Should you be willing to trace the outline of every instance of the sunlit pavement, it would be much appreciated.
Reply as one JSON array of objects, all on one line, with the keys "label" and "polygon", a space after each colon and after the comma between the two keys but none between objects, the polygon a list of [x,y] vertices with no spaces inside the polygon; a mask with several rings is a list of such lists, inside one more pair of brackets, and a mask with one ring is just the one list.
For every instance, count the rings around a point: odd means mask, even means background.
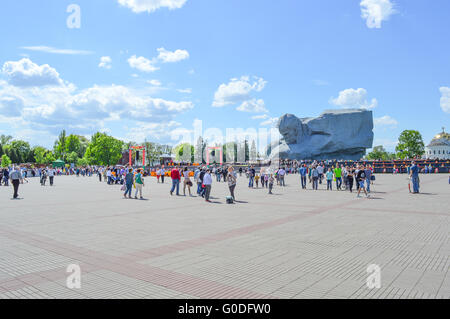
[{"label": "sunlit pavement", "polygon": [[[326,191],[326,184],[321,184],[318,191],[300,189],[298,175],[287,176],[287,187],[275,186],[273,195],[268,195],[267,189],[248,189],[246,177],[239,178],[236,193],[237,204],[225,204],[228,188],[225,183],[212,182],[212,203],[207,203],[200,197],[169,196],[170,180],[158,185],[155,178],[146,178],[145,200],[124,199],[119,185],[110,186],[94,177],[55,177],[55,187],[39,185],[38,179],[29,179],[30,183],[19,186],[20,200],[12,200],[12,187],[0,187],[0,298],[450,298],[450,239],[450,187],[447,175],[421,175],[421,194],[409,194],[407,175],[378,175],[369,200],[343,191]],[[367,271],[370,264],[380,266],[380,288],[368,288],[367,279],[374,274]],[[74,274],[66,272],[69,265],[79,265],[81,272],[81,288],[67,288]]]}]

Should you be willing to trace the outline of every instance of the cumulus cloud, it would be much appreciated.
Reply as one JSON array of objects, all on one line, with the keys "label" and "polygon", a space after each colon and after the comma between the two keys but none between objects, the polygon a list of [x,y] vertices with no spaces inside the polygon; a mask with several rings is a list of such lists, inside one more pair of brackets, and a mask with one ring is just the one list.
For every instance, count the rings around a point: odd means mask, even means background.
[{"label": "cumulus cloud", "polygon": [[9,61],[4,63],[2,71],[7,77],[10,84],[20,87],[26,87],[54,85],[61,85],[63,83],[59,76],[58,72],[53,68],[46,64],[40,66],[34,63],[29,58],[24,58],[18,61]]},{"label": "cumulus cloud", "polygon": [[368,28],[381,28],[382,21],[388,20],[390,16],[396,12],[393,3],[389,0],[362,0],[360,3],[361,10],[361,14],[362,18],[366,20],[366,24]]},{"label": "cumulus cloud", "polygon": [[269,117],[269,115],[265,114],[261,114],[263,115],[256,115],[251,117],[251,119],[255,120],[258,119],[268,119]]},{"label": "cumulus cloud", "polygon": [[193,103],[189,101],[171,101],[150,96],[146,90],[139,90],[120,85],[99,86],[95,85],[85,89],[77,89],[75,85],[65,82],[59,86],[15,86],[11,81],[16,82],[16,78],[12,77],[9,82],[0,80],[0,116],[1,120],[15,118],[12,122],[17,123],[32,130],[49,132],[56,135],[62,128],[77,134],[91,134],[96,131],[103,129],[105,121],[116,121],[129,120],[135,122],[145,121],[147,123],[165,123],[173,121],[175,116],[194,107]]},{"label": "cumulus cloud", "polygon": [[260,126],[268,126],[275,127],[275,126],[278,122],[279,117],[272,117],[274,118],[269,118],[269,119],[260,123]]},{"label": "cumulus cloud", "polygon": [[161,82],[159,80],[153,79],[154,80],[150,80],[146,82],[153,86],[161,86]]},{"label": "cumulus cloud", "polygon": [[267,82],[263,78],[257,77],[253,77],[253,83],[248,76],[243,76],[239,79],[235,78],[231,79],[228,84],[221,84],[215,93],[214,97],[213,106],[216,107],[223,107],[223,106],[235,104],[250,100],[251,98],[250,94],[252,91],[259,92],[263,90]]},{"label": "cumulus cloud", "polygon": [[155,61],[152,61],[142,56],[138,57],[134,55],[128,59],[128,62],[131,68],[134,68],[140,71],[145,72],[153,72],[159,69],[159,68],[153,65]]},{"label": "cumulus cloud", "polygon": [[0,96],[0,114],[5,117],[17,117],[21,115],[21,112],[24,106],[24,102],[23,98],[15,96],[7,95],[3,95],[5,96]]},{"label": "cumulus cloud", "polygon": [[192,93],[192,89],[191,88],[187,88],[185,89],[178,89],[177,91],[181,93],[187,94],[191,94]]},{"label": "cumulus cloud", "polygon": [[440,90],[441,94],[440,105],[443,111],[447,113],[450,113],[450,87],[441,87]]},{"label": "cumulus cloud", "polygon": [[338,98],[331,98],[330,101],[331,104],[345,108],[351,108],[353,107],[370,109],[377,107],[378,102],[374,97],[369,103],[367,99],[367,91],[362,88],[354,89],[350,88],[340,92]]},{"label": "cumulus cloud", "polygon": [[111,69],[112,65],[111,66],[112,61],[111,57],[107,56],[103,56],[100,58],[100,62],[98,66],[101,68],[110,69]]},{"label": "cumulus cloud", "polygon": [[181,8],[188,0],[118,0],[119,4],[126,7],[130,8],[133,12],[137,13],[146,12],[151,13],[161,8],[167,8],[171,10]]},{"label": "cumulus cloud", "polygon": [[396,120],[388,115],[387,115],[377,118],[374,119],[374,125],[377,126],[397,126],[398,124],[397,120]]},{"label": "cumulus cloud", "polygon": [[189,54],[188,51],[184,50],[178,49],[172,52],[167,50],[163,48],[158,48],[157,51],[159,52],[158,59],[162,61],[164,63],[172,63],[181,61],[189,58]]},{"label": "cumulus cloud", "polygon": [[261,99],[252,99],[250,100],[244,101],[236,110],[243,112],[259,113],[264,112],[268,112],[268,111],[265,107],[265,102]]}]

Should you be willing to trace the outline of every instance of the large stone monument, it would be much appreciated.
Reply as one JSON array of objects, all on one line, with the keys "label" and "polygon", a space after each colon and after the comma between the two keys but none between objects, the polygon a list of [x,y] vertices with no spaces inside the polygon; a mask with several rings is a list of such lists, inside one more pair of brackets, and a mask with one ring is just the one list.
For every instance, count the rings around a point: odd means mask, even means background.
[{"label": "large stone monument", "polygon": [[332,159],[359,160],[364,156],[367,148],[372,148],[373,138],[373,118],[372,111],[361,109],[346,109],[342,110],[327,110],[318,117],[314,118],[299,118],[292,114],[286,114],[281,117],[278,122],[278,128],[282,138],[278,144],[271,146],[270,159],[315,159],[319,160]]}]

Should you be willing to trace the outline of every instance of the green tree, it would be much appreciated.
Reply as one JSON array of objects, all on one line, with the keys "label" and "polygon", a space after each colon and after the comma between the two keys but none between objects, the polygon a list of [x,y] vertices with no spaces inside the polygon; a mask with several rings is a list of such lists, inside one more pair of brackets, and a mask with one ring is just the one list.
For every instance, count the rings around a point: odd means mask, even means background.
[{"label": "green tree", "polygon": [[60,134],[58,138],[55,142],[54,149],[54,155],[59,158],[65,161],[66,159],[66,143],[67,141],[66,132],[64,129]]},{"label": "green tree", "polygon": [[65,143],[65,153],[67,157],[72,153],[74,152],[76,153],[78,157],[82,157],[84,154],[85,153],[81,154],[81,143],[80,138],[76,135],[70,134],[72,135],[67,136]]},{"label": "green tree", "polygon": [[193,163],[194,161],[194,152],[195,154],[194,146],[188,143],[183,143],[173,148],[173,151],[172,151],[175,156],[177,161],[181,161]]},{"label": "green tree", "polygon": [[50,151],[45,148],[40,146],[35,146],[32,150],[34,157],[34,162],[38,164],[45,164],[45,162],[46,154]]},{"label": "green tree", "polygon": [[56,159],[53,153],[54,152],[48,151],[45,156],[44,164],[47,164],[48,165],[55,161]]},{"label": "green tree", "polygon": [[88,166],[90,164],[88,160],[89,159],[83,158],[79,158],[76,163],[77,166]]},{"label": "green tree", "polygon": [[79,157],[77,153],[78,152],[73,151],[72,152],[68,154],[66,158],[68,163],[72,163],[76,164],[78,161]]},{"label": "green tree", "polygon": [[6,145],[4,149],[4,153],[11,159],[12,163],[17,164],[23,163],[30,162],[30,158],[31,156],[31,161],[35,161],[32,158],[31,154],[31,149],[29,143],[24,141],[18,140],[13,140],[11,143]]},{"label": "green tree", "polygon": [[414,130],[404,130],[400,135],[398,140],[398,144],[396,148],[397,155],[401,158],[406,158],[404,157],[411,158],[423,155],[425,146],[421,135],[418,131]]},{"label": "green tree", "polygon": [[116,165],[122,156],[122,151],[124,146],[123,142],[115,138],[104,133],[96,132],[92,137],[91,142],[88,147],[85,154],[85,158],[90,164],[105,165]]},{"label": "green tree", "polygon": [[1,167],[6,168],[4,167],[9,167],[12,163],[11,159],[5,154],[4,153],[1,157]]}]

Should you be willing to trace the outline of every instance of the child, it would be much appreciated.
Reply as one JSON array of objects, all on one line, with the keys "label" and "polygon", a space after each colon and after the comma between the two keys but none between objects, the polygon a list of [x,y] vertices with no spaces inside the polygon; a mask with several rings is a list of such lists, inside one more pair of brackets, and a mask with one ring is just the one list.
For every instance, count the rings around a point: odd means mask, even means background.
[{"label": "child", "polygon": [[272,194],[272,191],[274,182],[274,178],[272,174],[271,173],[269,180],[268,179],[269,185],[269,194]]},{"label": "child", "polygon": [[333,173],[331,169],[330,167],[326,173],[327,186],[327,190],[332,190]]},{"label": "child", "polygon": [[256,185],[258,189],[259,186],[259,180],[260,178],[259,174],[256,174],[255,179]]},{"label": "child", "polygon": [[[269,175],[267,174],[265,174],[264,177],[265,186],[267,189],[268,185]],[[450,176],[449,178],[449,184],[450,182]]]}]

